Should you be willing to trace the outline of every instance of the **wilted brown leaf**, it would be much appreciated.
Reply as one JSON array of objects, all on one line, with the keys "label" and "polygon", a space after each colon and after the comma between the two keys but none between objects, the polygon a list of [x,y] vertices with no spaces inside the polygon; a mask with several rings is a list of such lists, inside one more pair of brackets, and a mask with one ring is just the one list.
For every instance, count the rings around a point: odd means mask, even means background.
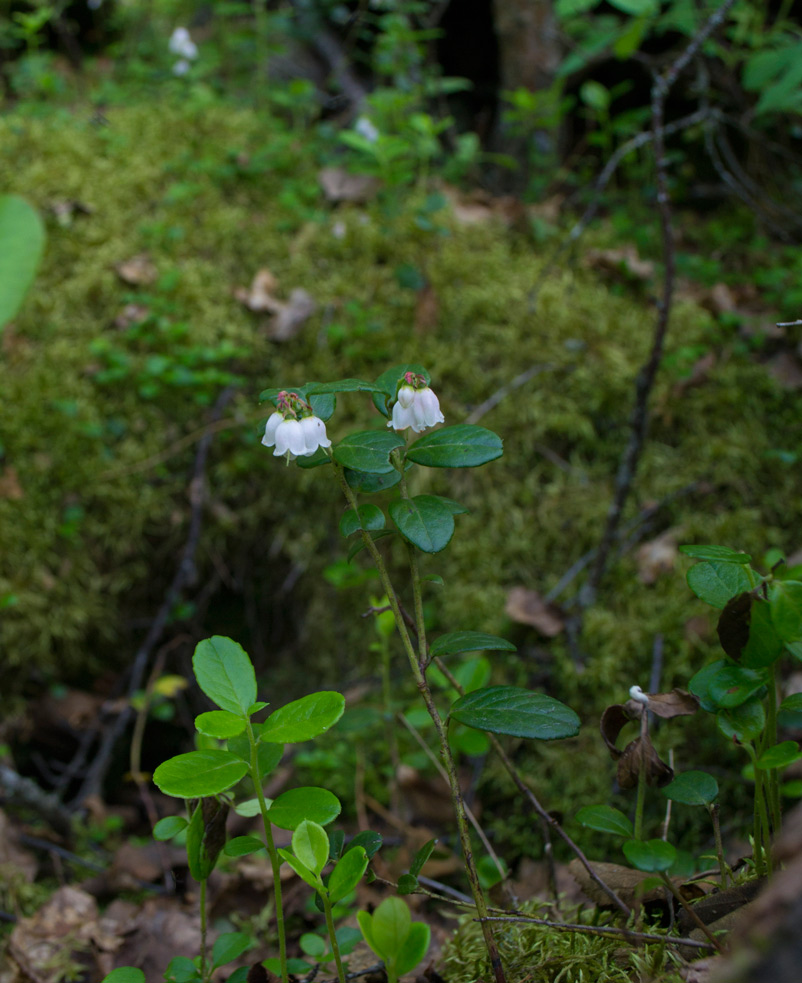
[{"label": "wilted brown leaf", "polygon": [[116,966],[132,966],[142,969],[147,980],[158,980],[162,978],[165,968],[173,957],[180,955],[194,958],[200,949],[200,929],[197,913],[176,910],[175,899],[150,899],[144,903],[138,916],[129,923],[129,932],[115,959]]},{"label": "wilted brown leaf", "polygon": [[136,286],[153,284],[158,276],[158,272],[148,254],[144,253],[133,256],[129,259],[116,264],[114,268],[119,278],[127,284]]},{"label": "wilted brown leaf", "polygon": [[629,789],[637,786],[641,771],[646,770],[646,782],[649,787],[662,787],[670,782],[673,778],[674,773],[668,764],[662,761],[653,746],[648,734],[646,732],[628,744],[620,755],[617,767],[617,779],[619,786],[623,789]]},{"label": "wilted brown leaf", "polygon": [[278,287],[278,281],[269,269],[263,267],[255,275],[249,288],[236,288],[234,292],[235,298],[250,310],[254,312],[265,312],[276,313],[284,305],[272,295]]},{"label": "wilted brown leaf", "polygon": [[515,586],[508,593],[504,612],[515,622],[529,625],[536,628],[544,637],[555,637],[564,630],[564,622],[560,608],[555,604],[545,601],[538,592],[521,586]]},{"label": "wilted brown leaf", "polygon": [[675,717],[695,714],[699,708],[699,704],[696,698],[688,692],[679,688],[676,688],[667,693],[649,694],[648,710],[657,716],[667,720]]},{"label": "wilted brown leaf", "polygon": [[25,496],[21,485],[19,481],[17,470],[13,467],[9,465],[4,468],[0,473],[0,499],[15,500],[22,500]]},{"label": "wilted brown leaf", "polygon": [[721,646],[727,655],[736,660],[740,658],[742,652],[749,640],[752,606],[758,600],[750,590],[739,594],[729,600],[722,611],[717,623],[717,632]]},{"label": "wilted brown leaf", "polygon": [[[634,907],[639,899],[644,902],[663,898],[665,889],[660,886],[638,895],[638,887],[644,881],[654,876],[616,863],[594,862],[590,865],[596,875],[619,896],[622,901],[630,907]],[[601,906],[612,906],[612,900],[595,882],[579,859],[575,858],[568,864],[570,872],[590,900]]]},{"label": "wilted brown leaf", "polygon": [[371,176],[350,174],[345,169],[338,167],[327,167],[320,170],[318,174],[318,180],[326,198],[331,202],[346,202],[361,203],[366,202],[374,198],[381,186],[379,179]]},{"label": "wilted brown leaf", "polygon": [[293,337],[316,310],[316,303],[310,294],[301,287],[291,290],[289,302],[282,305],[271,320],[268,330],[268,336],[275,341],[286,341]]}]

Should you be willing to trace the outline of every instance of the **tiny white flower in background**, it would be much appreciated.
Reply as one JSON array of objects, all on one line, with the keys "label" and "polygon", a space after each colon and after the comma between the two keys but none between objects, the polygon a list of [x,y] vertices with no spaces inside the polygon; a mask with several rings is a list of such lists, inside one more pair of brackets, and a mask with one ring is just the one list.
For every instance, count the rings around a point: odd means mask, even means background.
[{"label": "tiny white flower in background", "polygon": [[171,36],[169,42],[169,51],[183,59],[191,60],[197,57],[198,51],[197,47],[191,39],[189,32],[185,27],[176,27]]},{"label": "tiny white flower in background", "polygon": [[378,139],[380,135],[380,131],[368,117],[360,116],[357,120],[354,126],[355,131],[371,143],[375,143]]},{"label": "tiny white flower in background", "polygon": [[344,221],[336,221],[332,226],[332,234],[334,238],[340,240],[344,239],[347,233],[347,227]]},{"label": "tiny white flower in background", "polygon": [[289,461],[301,456],[311,456],[320,448],[331,447],[331,442],[327,436],[324,422],[318,416],[310,415],[297,419],[293,416],[299,404],[308,411],[308,405],[293,393],[281,392],[278,399],[279,409],[270,416],[266,423],[262,444],[268,447],[275,446],[274,456],[285,457]]},{"label": "tiny white flower in background", "polygon": [[392,418],[387,425],[398,431],[410,428],[417,433],[444,421],[437,396],[425,383],[425,379],[408,372],[405,376],[405,384],[400,387],[397,396],[397,400],[393,407]]},{"label": "tiny white flower in background", "polygon": [[172,71],[174,75],[179,76],[179,77],[187,74],[191,67],[190,62],[185,59],[181,59],[173,65]]}]

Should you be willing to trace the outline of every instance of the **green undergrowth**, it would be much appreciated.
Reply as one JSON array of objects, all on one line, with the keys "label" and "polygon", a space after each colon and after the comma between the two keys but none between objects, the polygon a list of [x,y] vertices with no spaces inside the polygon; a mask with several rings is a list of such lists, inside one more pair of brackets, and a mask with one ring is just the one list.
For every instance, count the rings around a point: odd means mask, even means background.
[{"label": "green undergrowth", "polygon": [[[520,983],[629,983],[633,980],[649,980],[658,978],[664,983],[678,983],[682,979],[671,956],[660,942],[637,948],[630,947],[618,936],[604,936],[523,922],[495,922],[494,930],[507,977]],[[443,951],[443,971],[450,983],[471,983],[476,980],[491,978],[491,971],[480,926],[469,914],[459,918],[459,927]],[[520,909],[529,916],[550,921],[589,925],[606,925],[605,917],[594,911],[574,908],[559,910],[546,902],[525,902]]]},{"label": "green undergrowth", "polygon": [[[363,620],[370,584],[337,591],[319,575],[343,555],[343,542],[333,530],[343,505],[325,473],[285,469],[259,442],[265,416],[256,397],[267,386],[349,376],[374,377],[389,364],[412,359],[428,366],[448,423],[459,422],[532,365],[541,370],[477,419],[505,437],[505,457],[483,469],[449,476],[448,484],[429,471],[412,492],[444,491],[470,507],[448,552],[425,560],[423,571],[446,578],[427,598],[434,632],[464,627],[506,634],[521,645],[519,657],[498,659],[499,678],[543,678],[589,721],[608,695],[616,702],[634,682],[647,686],[655,634],[665,637],[667,687],[703,663],[709,641],[685,635],[684,623],[701,609],[683,583],[683,563],[649,587],[639,582],[634,548],[613,562],[598,605],[587,613],[578,666],[559,637],[547,646],[531,629],[511,625],[503,610],[508,589],[518,584],[545,592],[599,539],[629,418],[634,376],[648,349],[655,312],[647,300],[614,292],[584,269],[564,265],[547,280],[533,311],[530,292],[548,252],[526,235],[493,222],[464,228],[442,207],[428,224],[419,220],[427,192],[414,190],[391,210],[382,199],[365,206],[328,206],[317,185],[318,146],[272,118],[205,99],[113,108],[104,124],[62,109],[0,120],[0,185],[29,198],[48,218],[48,249],[40,275],[16,324],[5,331],[0,376],[6,411],[0,421],[3,475],[12,468],[19,490],[0,498],[0,690],[6,695],[60,679],[82,681],[129,662],[144,624],[161,602],[187,535],[189,482],[199,432],[224,385],[236,390],[213,442],[206,474],[208,494],[195,583],[177,614],[194,632],[234,634],[253,652],[267,685],[302,690],[308,665],[338,687],[370,669]],[[666,501],[646,535],[677,527],[679,541],[719,542],[760,554],[769,546],[793,551],[800,517],[794,470],[770,452],[785,448],[800,416],[800,396],[782,391],[709,315],[687,301],[676,306],[668,356],[701,346],[720,357],[704,384],[680,392],[681,370],[668,369],[656,387],[651,437],[625,522],[648,504]],[[304,287],[317,302],[317,312],[291,341],[270,342],[263,317],[247,311],[232,294],[265,267],[279,279],[278,298]],[[328,429],[334,441],[352,422],[373,428],[382,422],[364,404],[343,396]],[[435,325],[415,324],[417,293],[407,285],[411,267],[430,283],[440,306]],[[155,283],[130,286],[119,281],[114,265],[146,252],[156,268]],[[193,609],[195,593],[216,579],[225,587],[218,601]],[[141,304],[150,314],[144,328],[117,321],[127,304]],[[88,208],[60,224],[51,208],[66,200]]]}]

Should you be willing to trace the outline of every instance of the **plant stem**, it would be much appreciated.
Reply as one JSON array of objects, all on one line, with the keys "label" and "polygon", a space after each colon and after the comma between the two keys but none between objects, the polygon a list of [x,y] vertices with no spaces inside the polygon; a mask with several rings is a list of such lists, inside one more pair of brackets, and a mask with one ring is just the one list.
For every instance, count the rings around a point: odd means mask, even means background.
[{"label": "plant stem", "polygon": [[754,817],[754,859],[756,872],[760,875],[766,875],[771,872],[770,831],[765,791],[765,777],[762,770],[756,766],[757,756],[755,750],[750,743],[744,742],[742,746],[750,757],[753,766],[755,790]]},{"label": "plant stem", "polygon": [[[647,779],[646,758],[642,749],[639,767],[634,826],[634,839],[642,840],[643,817]],[[644,707],[641,719],[641,739],[643,748],[648,735],[648,715]]]},{"label": "plant stem", "polygon": [[[767,721],[763,738],[763,751],[777,744],[777,665],[775,661],[771,666],[768,690],[767,715]],[[778,769],[771,769],[768,773],[768,799],[771,812],[772,830],[775,836],[779,833],[781,822],[781,811]]]},{"label": "plant stem", "polygon": [[346,983],[345,971],[342,962],[335,930],[332,912],[332,906],[327,893],[322,890],[319,894],[323,904],[328,934],[334,955],[339,983]]},{"label": "plant stem", "polygon": [[[396,626],[411,668],[416,684],[432,720],[440,743],[440,751],[447,775],[456,816],[464,864],[477,910],[496,983],[506,983],[506,979],[492,928],[485,920],[487,916],[487,906],[481,887],[471,845],[469,826],[455,765],[448,741],[446,728],[434,702],[432,694],[406,624],[384,562],[369,532],[362,530],[363,542],[375,565],[395,618]],[[356,495],[346,481],[342,467],[333,461],[333,466],[350,507],[357,511]],[[419,579],[418,584],[416,589],[420,591]]]},{"label": "plant stem", "polygon": [[207,879],[205,878],[200,881],[200,899],[199,903],[200,911],[201,942],[200,949],[200,967],[201,977],[204,982],[208,979],[207,968],[206,950],[207,946],[207,907],[206,903]]},{"label": "plant stem", "polygon": [[276,911],[276,923],[279,946],[279,955],[282,983],[288,983],[288,973],[286,943],[286,936],[280,877],[280,870],[281,862],[274,843],[267,805],[264,796],[258,764],[257,746],[250,720],[246,724],[248,738],[250,746],[250,773],[259,804],[265,832],[266,846],[271,865],[273,876],[273,883]]},{"label": "plant stem", "polygon": [[723,947],[690,904],[685,900],[665,871],[660,871],[660,877],[666,886],[701,931],[709,940],[715,949],[719,952],[723,951]]},{"label": "plant stem", "polygon": [[719,818],[719,808],[717,803],[709,803],[708,808],[713,826],[716,853],[721,874],[722,884],[722,888],[726,888],[729,885],[731,872],[729,866],[726,862],[724,855]]}]

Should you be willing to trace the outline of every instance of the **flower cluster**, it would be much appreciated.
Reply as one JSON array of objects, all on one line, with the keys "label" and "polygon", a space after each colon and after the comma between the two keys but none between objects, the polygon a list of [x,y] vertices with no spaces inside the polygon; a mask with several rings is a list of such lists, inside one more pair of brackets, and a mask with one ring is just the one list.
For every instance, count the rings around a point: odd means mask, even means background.
[{"label": "flower cluster", "polygon": [[191,66],[191,61],[197,57],[198,51],[196,44],[192,41],[188,30],[184,27],[175,27],[169,41],[169,49],[172,54],[177,55],[180,59],[173,65],[173,73],[180,76],[186,74]]},{"label": "flower cluster", "polygon": [[324,422],[312,413],[311,407],[295,393],[282,390],[278,395],[276,411],[268,418],[261,443],[269,448],[275,446],[274,456],[286,457],[288,462],[300,456],[311,456],[320,448],[327,448],[332,445],[327,436]]},{"label": "flower cluster", "polygon": [[403,383],[398,389],[397,400],[393,407],[392,418],[387,425],[397,431],[412,428],[413,432],[417,433],[444,421],[437,396],[428,386],[424,377],[408,371],[403,378]]}]

